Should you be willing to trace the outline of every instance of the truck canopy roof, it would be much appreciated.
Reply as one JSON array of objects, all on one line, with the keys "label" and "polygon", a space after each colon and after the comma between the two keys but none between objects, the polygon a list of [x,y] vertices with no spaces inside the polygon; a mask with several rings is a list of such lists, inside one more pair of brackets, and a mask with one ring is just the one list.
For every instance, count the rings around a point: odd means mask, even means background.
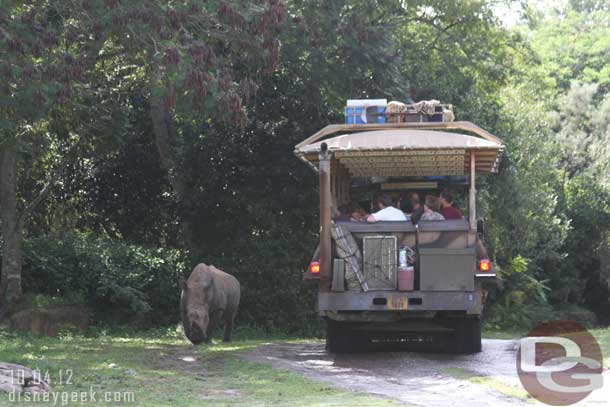
[{"label": "truck canopy roof", "polygon": [[[326,143],[339,165],[343,164],[353,177],[365,177],[378,176],[393,177],[406,176],[461,175],[468,174],[470,153],[474,151],[476,171],[480,173],[496,172],[504,146],[501,140],[469,122],[455,122],[451,123],[411,123],[368,125],[336,125],[327,127],[295,147],[295,154],[317,169],[318,155],[322,143]],[[463,130],[476,134],[476,136],[458,133],[439,131],[440,129]],[[328,138],[329,134],[350,131],[349,133]]]}]

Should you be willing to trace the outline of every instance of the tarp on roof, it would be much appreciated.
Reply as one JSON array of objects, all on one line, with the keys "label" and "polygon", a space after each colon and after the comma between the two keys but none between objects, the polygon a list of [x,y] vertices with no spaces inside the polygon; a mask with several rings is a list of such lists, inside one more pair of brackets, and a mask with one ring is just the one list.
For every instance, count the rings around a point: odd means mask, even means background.
[{"label": "tarp on roof", "polygon": [[498,149],[502,146],[496,143],[476,137],[462,134],[428,130],[394,129],[390,129],[341,135],[305,146],[300,149],[303,153],[319,151],[321,143],[326,143],[330,151],[370,151],[374,150],[439,149]]},{"label": "tarp on roof", "polygon": [[384,176],[388,177],[397,176],[458,175],[468,174],[470,152],[474,152],[476,172],[495,172],[504,145],[499,142],[464,134],[440,131],[397,128],[389,128],[382,130],[366,131],[341,135],[303,145],[298,145],[295,151],[296,155],[317,167],[318,154],[322,143],[326,143],[329,150],[333,152],[335,164],[344,165],[352,176]]}]

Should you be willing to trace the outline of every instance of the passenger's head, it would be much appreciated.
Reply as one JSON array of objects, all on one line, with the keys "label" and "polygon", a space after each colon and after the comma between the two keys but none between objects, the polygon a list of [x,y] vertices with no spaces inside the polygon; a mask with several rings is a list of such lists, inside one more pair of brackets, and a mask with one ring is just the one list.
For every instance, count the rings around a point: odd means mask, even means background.
[{"label": "passenger's head", "polygon": [[439,202],[440,200],[440,205],[443,207],[448,207],[453,205],[453,197],[450,191],[446,190],[443,190],[440,195]]},{"label": "passenger's head", "polygon": [[408,195],[412,210],[418,209],[418,208],[420,205],[420,197],[418,193],[416,192],[412,192]]},{"label": "passenger's head", "polygon": [[377,205],[379,209],[383,209],[387,207],[392,206],[392,201],[389,195],[385,194],[381,194],[383,195],[378,196],[376,200]]},{"label": "passenger's head", "polygon": [[354,209],[351,214],[351,218],[355,219],[356,220],[361,220],[367,217],[367,212],[361,207],[356,205],[355,207],[354,205]]},{"label": "passenger's head", "polygon": [[402,201],[401,202],[401,206],[400,208],[403,212],[408,213],[412,213],[413,211],[413,205],[411,201],[407,199],[406,199]]},{"label": "passenger's head", "polygon": [[427,209],[437,212],[440,210],[440,205],[439,198],[435,196],[431,195],[426,195],[425,201],[425,205]]},{"label": "passenger's head", "polygon": [[349,205],[342,205],[338,208],[340,215],[350,215],[351,211],[351,209]]}]

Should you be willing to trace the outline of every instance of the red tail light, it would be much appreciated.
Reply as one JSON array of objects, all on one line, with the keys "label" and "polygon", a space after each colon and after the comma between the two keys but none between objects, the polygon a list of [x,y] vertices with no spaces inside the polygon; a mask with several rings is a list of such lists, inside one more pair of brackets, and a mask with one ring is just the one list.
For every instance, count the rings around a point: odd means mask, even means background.
[{"label": "red tail light", "polygon": [[489,259],[483,259],[479,261],[479,267],[480,271],[487,272],[491,270],[491,263]]},{"label": "red tail light", "polygon": [[316,261],[310,263],[309,270],[311,274],[319,274],[320,272],[320,263]]}]

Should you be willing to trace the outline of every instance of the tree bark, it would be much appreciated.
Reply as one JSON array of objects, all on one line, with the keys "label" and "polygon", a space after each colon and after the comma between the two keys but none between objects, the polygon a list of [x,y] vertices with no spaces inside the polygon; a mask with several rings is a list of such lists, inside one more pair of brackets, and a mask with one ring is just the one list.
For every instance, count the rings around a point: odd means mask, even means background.
[{"label": "tree bark", "polygon": [[188,221],[189,216],[186,201],[189,192],[187,184],[183,176],[181,176],[179,166],[181,155],[179,138],[174,119],[171,111],[165,104],[161,97],[151,96],[150,105],[150,114],[153,126],[155,144],[159,155],[161,167],[167,172],[169,181],[176,195],[179,211],[179,217],[184,240],[188,248],[192,250],[196,247],[195,236],[191,222]]},{"label": "tree bark", "polygon": [[0,218],[2,222],[1,232],[4,243],[2,250],[2,258],[0,282],[0,300],[4,313],[11,310],[22,295],[21,277],[22,267],[22,227],[18,217],[17,208],[17,165],[18,155],[17,146],[9,145],[0,150]]}]

